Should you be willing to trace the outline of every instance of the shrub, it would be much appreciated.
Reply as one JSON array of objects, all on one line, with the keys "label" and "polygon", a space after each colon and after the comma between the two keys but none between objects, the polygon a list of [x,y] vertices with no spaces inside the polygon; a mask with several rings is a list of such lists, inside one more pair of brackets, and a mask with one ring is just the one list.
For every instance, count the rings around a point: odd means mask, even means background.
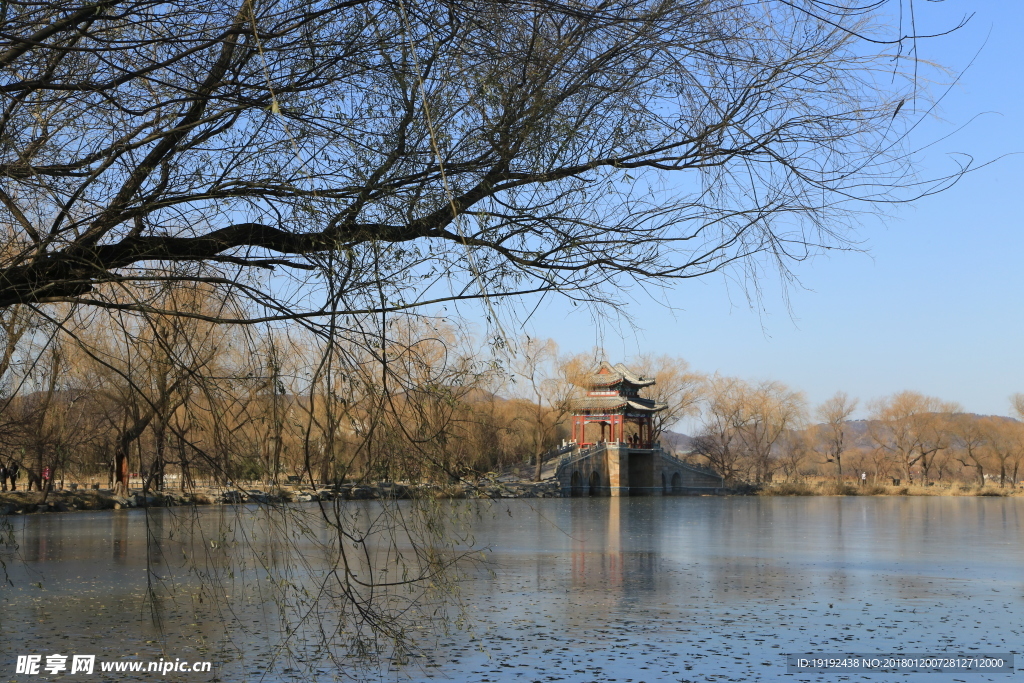
[{"label": "shrub", "polygon": [[754,484],[743,482],[737,482],[731,488],[731,493],[738,495],[757,495],[761,493],[764,488],[762,484]]}]

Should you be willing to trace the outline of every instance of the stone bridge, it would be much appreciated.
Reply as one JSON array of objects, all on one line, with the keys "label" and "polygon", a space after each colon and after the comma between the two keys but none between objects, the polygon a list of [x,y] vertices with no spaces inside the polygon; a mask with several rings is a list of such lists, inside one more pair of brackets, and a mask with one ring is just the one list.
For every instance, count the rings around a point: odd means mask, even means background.
[{"label": "stone bridge", "polygon": [[556,467],[555,475],[564,496],[648,496],[716,494],[724,493],[724,481],[719,475],[708,469],[684,462],[663,450],[656,444],[654,448],[634,448],[626,443],[603,443],[584,449],[575,449],[564,455]]}]

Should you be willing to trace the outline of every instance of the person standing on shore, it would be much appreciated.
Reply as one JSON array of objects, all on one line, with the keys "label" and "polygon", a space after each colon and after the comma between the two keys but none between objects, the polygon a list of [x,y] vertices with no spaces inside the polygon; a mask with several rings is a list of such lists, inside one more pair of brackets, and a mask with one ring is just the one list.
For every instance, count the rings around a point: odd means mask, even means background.
[{"label": "person standing on shore", "polygon": [[0,491],[6,492],[7,490],[8,470],[6,466],[0,463]]},{"label": "person standing on shore", "polygon": [[18,462],[12,462],[12,463],[8,471],[9,477],[11,484],[11,491],[17,491],[17,480],[20,474],[20,468]]}]

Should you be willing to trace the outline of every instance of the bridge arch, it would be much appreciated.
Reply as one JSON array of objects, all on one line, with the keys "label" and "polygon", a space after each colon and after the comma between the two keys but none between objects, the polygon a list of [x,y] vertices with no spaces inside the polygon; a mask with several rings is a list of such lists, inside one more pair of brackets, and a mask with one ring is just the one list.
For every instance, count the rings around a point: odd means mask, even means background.
[{"label": "bridge arch", "polygon": [[639,449],[620,444],[600,444],[585,448],[573,447],[571,456],[563,457],[556,468],[555,476],[563,496],[639,496],[672,494],[681,495],[696,489],[719,493],[724,486],[721,476],[708,469],[684,462],[659,448]]},{"label": "bridge arch", "polygon": [[578,470],[574,470],[570,478],[571,494],[572,497],[578,497],[583,495],[583,478],[581,474]]}]

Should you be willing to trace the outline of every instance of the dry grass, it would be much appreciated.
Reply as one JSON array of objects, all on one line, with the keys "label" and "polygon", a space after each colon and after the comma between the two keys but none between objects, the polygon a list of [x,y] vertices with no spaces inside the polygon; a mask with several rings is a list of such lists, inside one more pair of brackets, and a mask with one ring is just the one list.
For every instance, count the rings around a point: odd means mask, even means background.
[{"label": "dry grass", "polygon": [[969,484],[937,484],[926,486],[916,484],[904,486],[878,485],[870,484],[863,487],[849,483],[838,483],[833,480],[809,480],[801,482],[787,482],[763,486],[757,491],[757,495],[774,496],[907,496],[972,496],[995,497],[1024,496],[1024,489],[1018,488],[991,486],[980,487]]},{"label": "dry grass", "polygon": [[757,495],[778,496],[804,496],[817,495],[821,493],[802,483],[787,482],[781,484],[773,485],[764,487],[757,491]]}]

